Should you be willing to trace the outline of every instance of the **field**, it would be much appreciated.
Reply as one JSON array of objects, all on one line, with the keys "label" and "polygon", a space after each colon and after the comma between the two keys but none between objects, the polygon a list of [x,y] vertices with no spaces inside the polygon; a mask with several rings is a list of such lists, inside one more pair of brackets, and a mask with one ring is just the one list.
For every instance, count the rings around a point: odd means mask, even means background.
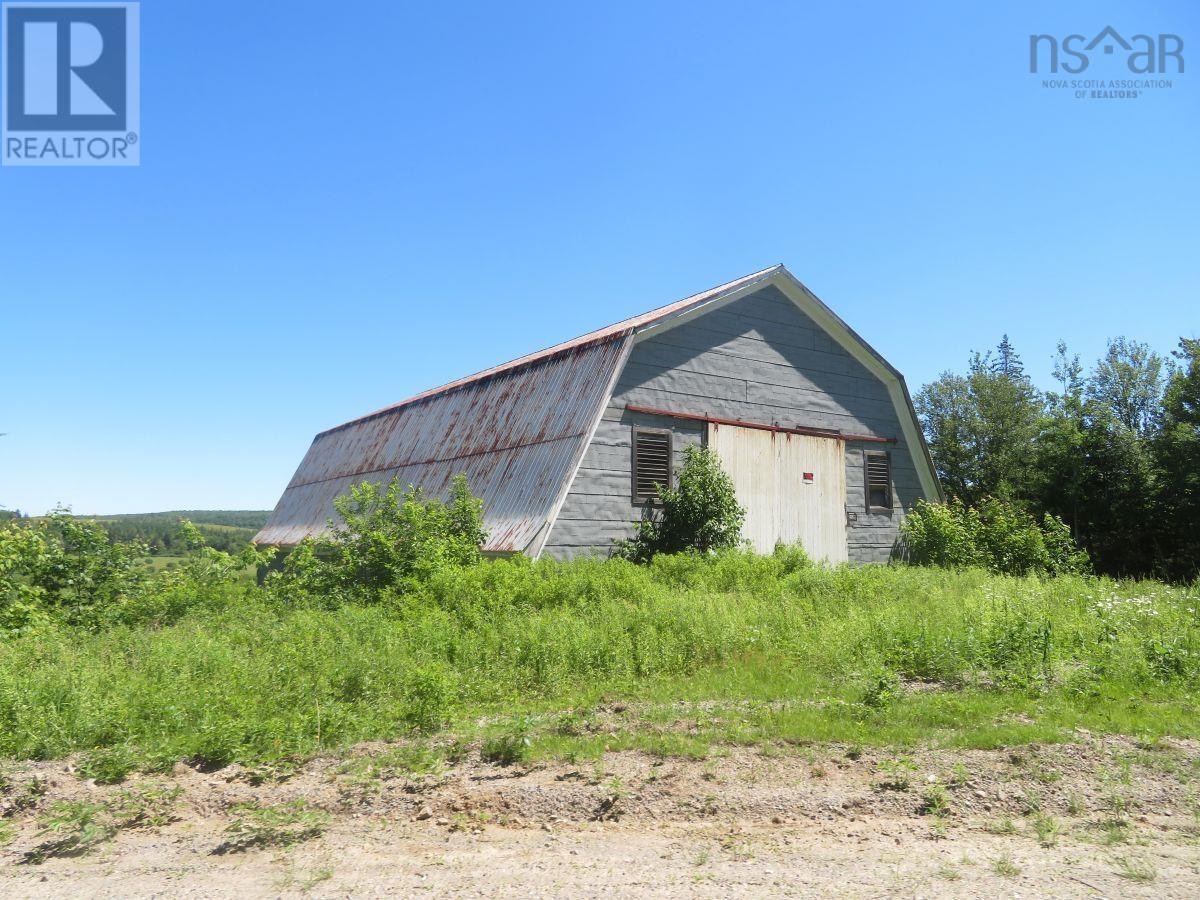
[{"label": "field", "polygon": [[[1195,588],[1078,577],[1039,579],[902,567],[826,570],[781,557],[730,554],[713,560],[660,556],[647,568],[618,561],[563,564],[501,561],[440,573],[419,591],[367,605],[288,604],[242,582],[226,585],[173,624],[85,631],[59,626],[0,642],[0,737],[7,833],[3,874],[19,894],[47,874],[64,894],[115,865],[128,892],[163,883],[165,869],[181,865],[219,894],[216,861],[234,854],[245,877],[230,894],[381,889],[490,890],[483,879],[496,864],[495,894],[527,889],[567,893],[582,864],[619,869],[612,886],[641,871],[642,889],[754,894],[778,881],[802,894],[827,892],[835,882],[795,879],[796,867],[859,868],[863,890],[913,892],[1196,893],[1200,768],[1200,601]],[[122,805],[171,808],[121,825]],[[408,849],[411,860],[389,866],[384,847]],[[548,875],[540,882],[526,863],[532,853]]]},{"label": "field", "polygon": [[88,516],[78,517],[101,524],[112,541],[136,541],[147,545],[152,560],[157,557],[178,558],[187,552],[179,535],[179,523],[182,518],[193,523],[210,546],[233,553],[248,543],[269,518],[269,511],[208,511],[182,510],[154,513]]}]

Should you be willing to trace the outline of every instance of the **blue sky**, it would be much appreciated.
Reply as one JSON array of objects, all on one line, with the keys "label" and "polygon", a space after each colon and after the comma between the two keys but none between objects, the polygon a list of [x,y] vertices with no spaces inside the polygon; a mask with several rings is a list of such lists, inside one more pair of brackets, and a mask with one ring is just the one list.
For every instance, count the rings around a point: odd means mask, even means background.
[{"label": "blue sky", "polygon": [[[1128,334],[1166,351],[1200,330],[1200,104],[1200,6],[1193,3],[797,3],[413,4],[388,2],[184,3],[149,0],[142,5],[142,167],[0,169],[0,327],[7,370],[0,415],[0,504],[38,513],[60,501],[83,513],[273,506],[315,432],[415,392],[781,261],[919,386],[1009,334],[1037,380],[1045,385],[1058,338],[1091,360],[1111,335]],[[1076,100],[1028,73],[1028,34],[1096,33],[1109,24],[1122,33],[1181,34],[1189,70],[1166,89],[1132,101]]]}]

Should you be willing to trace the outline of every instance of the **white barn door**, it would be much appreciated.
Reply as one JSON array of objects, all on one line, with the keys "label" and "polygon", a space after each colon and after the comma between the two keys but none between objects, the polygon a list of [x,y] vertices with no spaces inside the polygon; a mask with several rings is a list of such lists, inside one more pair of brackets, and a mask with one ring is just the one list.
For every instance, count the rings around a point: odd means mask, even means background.
[{"label": "white barn door", "polygon": [[770,553],[777,543],[800,543],[813,560],[837,563],[848,560],[845,505],[845,445],[840,439],[793,434],[710,423],[707,439],[734,483],[739,502],[747,511],[742,534],[759,553]]}]

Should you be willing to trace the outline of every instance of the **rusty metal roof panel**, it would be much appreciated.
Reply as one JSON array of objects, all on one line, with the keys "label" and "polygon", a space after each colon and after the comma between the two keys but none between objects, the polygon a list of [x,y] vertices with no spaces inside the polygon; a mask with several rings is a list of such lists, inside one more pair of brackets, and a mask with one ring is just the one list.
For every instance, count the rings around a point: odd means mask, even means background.
[{"label": "rusty metal roof panel", "polygon": [[520,552],[530,544],[552,514],[556,502],[588,440],[593,422],[607,399],[607,391],[626,344],[620,334],[489,376],[352,422],[317,436],[270,519],[255,540],[261,544],[294,545],[307,536],[323,533],[333,513],[332,500],[360,481],[386,482],[395,477],[403,484],[415,484],[431,496],[444,496],[453,475],[464,473],[473,493],[484,501],[487,552]]}]

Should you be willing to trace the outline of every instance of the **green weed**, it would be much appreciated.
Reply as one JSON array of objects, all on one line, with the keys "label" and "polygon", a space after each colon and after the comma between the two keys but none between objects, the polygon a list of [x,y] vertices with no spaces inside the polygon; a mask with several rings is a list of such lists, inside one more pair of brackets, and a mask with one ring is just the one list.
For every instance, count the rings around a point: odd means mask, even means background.
[{"label": "green weed", "polygon": [[1008,854],[1004,854],[991,861],[991,870],[997,875],[1003,877],[1014,877],[1020,874],[1020,869]]},{"label": "green weed", "polygon": [[522,722],[518,721],[504,731],[486,738],[481,746],[481,760],[502,766],[508,766],[525,760],[529,757],[532,740],[527,726]]},{"label": "green weed", "polygon": [[1032,822],[1040,844],[1045,847],[1051,847],[1055,845],[1061,832],[1061,828],[1053,817],[1043,814],[1037,814]]},{"label": "green weed", "polygon": [[103,748],[97,748],[88,753],[80,763],[78,771],[81,776],[93,779],[99,784],[116,784],[122,782],[134,770],[136,763],[133,753],[125,746],[114,746]]},{"label": "green weed", "polygon": [[322,835],[331,819],[328,813],[301,800],[288,803],[275,806],[265,806],[255,802],[240,804],[233,807],[235,817],[226,829],[227,838],[212,851],[215,856],[272,846],[288,846]]},{"label": "green weed", "polygon": [[24,863],[39,863],[49,858],[81,855],[108,841],[121,830],[159,827],[177,819],[172,810],[182,789],[171,786],[150,786],[121,792],[103,802],[73,801],[60,801],[53,804],[39,816],[40,837],[47,838],[23,856]]},{"label": "green weed", "polygon": [[935,783],[930,785],[923,791],[921,800],[920,813],[924,815],[930,815],[941,819],[951,813],[951,807],[948,793],[943,785]]},{"label": "green weed", "polygon": [[49,809],[38,818],[41,829],[38,835],[49,838],[24,855],[23,863],[40,863],[48,858],[76,856],[84,854],[113,837],[118,830],[116,825],[107,815],[103,804],[80,801],[60,801],[51,805]]},{"label": "green weed", "polygon": [[917,766],[905,757],[882,759],[878,766],[881,777],[876,786],[881,790],[906,791],[910,788],[912,776],[917,770]]},{"label": "green weed", "polygon": [[[590,759],[607,747],[702,756],[717,744],[796,745],[816,741],[842,743],[851,757],[865,747],[932,745],[984,748],[1069,740],[1073,729],[1140,735],[1148,747],[1163,735],[1200,738],[1200,721],[1188,712],[1200,673],[1200,655],[1177,655],[1182,669],[1157,669],[1146,651],[1148,638],[1164,634],[1200,644],[1200,623],[1187,590],[1149,583],[1064,576],[1048,579],[993,576],[982,572],[892,567],[834,569],[793,565],[782,557],[730,552],[709,557],[659,556],[647,565],[607,561],[497,560],[440,569],[406,591],[333,608],[237,582],[181,581],[169,590],[198,592],[190,599],[170,595],[187,612],[155,623],[86,628],[51,622],[0,640],[0,757],[48,759],[86,751],[89,777],[118,778],[127,765],[163,772],[181,758],[209,771],[234,762],[269,767],[361,742],[505,717],[529,719],[520,735],[481,734],[487,754],[498,761],[571,753]],[[637,710],[615,736],[589,726],[585,715],[560,711],[595,709],[605,696],[619,696]],[[677,728],[679,701],[727,704],[720,714],[691,715],[695,728]],[[943,690],[890,693],[895,678],[938,682]],[[864,671],[882,676],[864,686]]]},{"label": "green weed", "polygon": [[1116,862],[1118,867],[1117,874],[1128,880],[1140,883],[1149,883],[1155,881],[1157,877],[1157,873],[1153,865],[1146,859],[1127,857],[1117,857]]}]

